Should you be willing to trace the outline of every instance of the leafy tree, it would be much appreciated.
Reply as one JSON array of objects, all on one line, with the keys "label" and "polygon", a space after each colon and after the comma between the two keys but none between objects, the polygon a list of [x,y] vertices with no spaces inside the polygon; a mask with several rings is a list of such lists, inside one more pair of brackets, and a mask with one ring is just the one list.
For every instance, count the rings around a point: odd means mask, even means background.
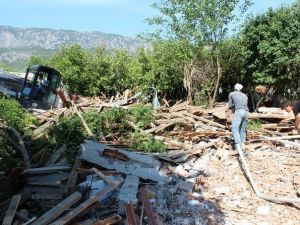
[{"label": "leafy tree", "polygon": [[288,88],[290,91],[290,97],[294,98],[299,97],[299,86],[300,82],[299,78],[300,60],[299,44],[300,40],[299,32],[300,28],[300,5],[299,1],[291,5],[281,7],[277,9],[270,9],[265,13],[249,19],[245,25],[241,37],[242,43],[245,48],[245,73],[249,83],[272,85],[279,91],[288,94]]},{"label": "leafy tree", "polygon": [[112,57],[111,68],[111,73],[110,80],[111,88],[114,93],[118,92],[122,92],[126,89],[129,88],[131,89],[134,85],[135,82],[130,75],[130,66],[132,65],[133,61],[133,56],[129,54],[129,52],[125,50],[115,50]]},{"label": "leafy tree", "polygon": [[185,64],[184,70],[185,86],[187,87],[189,101],[192,97],[191,78],[193,76],[194,66],[199,54],[204,47],[210,49],[212,56],[212,60],[215,70],[213,85],[210,93],[211,97],[210,104],[211,106],[215,100],[221,77],[221,69],[219,47],[227,32],[227,25],[235,19],[237,18],[236,12],[244,13],[250,4],[250,0],[243,0],[241,4],[239,0],[189,0],[185,1],[177,0],[160,0],[159,3],[154,3],[154,8],[158,10],[161,15],[147,20],[148,24],[162,25],[165,29],[154,35],[161,37],[165,37],[178,40],[185,43],[183,51],[184,64]]},{"label": "leafy tree", "polygon": [[183,77],[184,59],[181,50],[182,47],[180,42],[176,41],[160,41],[153,44],[153,51],[151,54],[151,60],[150,62],[152,67],[152,71],[154,78],[156,82],[155,86],[161,91],[165,93],[168,96],[173,98],[182,98],[186,93],[184,89]]},{"label": "leafy tree", "polygon": [[0,96],[0,121],[3,121],[9,126],[15,127],[18,130],[22,132],[22,133],[26,131],[26,127],[32,125],[36,122],[34,118],[28,113],[25,110],[20,104],[19,102],[12,98],[8,98],[1,95]]},{"label": "leafy tree", "polygon": [[[220,87],[221,91],[219,97],[221,101],[228,101],[228,95],[233,89],[234,84],[238,83],[242,83],[246,89],[248,83],[244,75],[244,54],[245,50],[242,44],[240,39],[232,37],[233,38],[228,38],[224,40],[220,46],[220,60],[222,65],[222,77],[220,83]],[[248,89],[250,86],[248,84]]]},{"label": "leafy tree", "polygon": [[84,74],[85,68],[87,64],[87,55],[85,51],[78,45],[73,45],[75,46],[61,48],[63,49],[55,55],[53,57],[51,60],[51,65],[57,69],[61,72],[65,83],[69,89],[73,93],[84,93],[88,84],[84,79]]},{"label": "leafy tree", "polygon": [[141,49],[138,49],[136,57],[134,57],[129,69],[129,75],[132,79],[134,84],[134,89],[145,90],[151,87],[155,87],[155,81],[154,76],[152,71],[153,69],[151,63],[151,56],[152,52],[147,50],[143,48],[139,48]]},{"label": "leafy tree", "polygon": [[48,63],[46,59],[40,56],[30,56],[29,61],[28,59],[28,64],[33,64],[44,65],[44,66],[48,65]]},{"label": "leafy tree", "polygon": [[0,70],[6,71],[9,72],[13,70],[4,63],[0,62]]},{"label": "leafy tree", "polygon": [[87,55],[87,63],[84,72],[83,82],[85,82],[86,86],[86,88],[83,93],[84,94],[90,96],[94,96],[99,94],[100,92],[104,92],[108,94],[115,94],[112,92],[110,79],[111,77],[111,58],[108,54],[105,48],[97,48],[95,51],[91,52]]}]

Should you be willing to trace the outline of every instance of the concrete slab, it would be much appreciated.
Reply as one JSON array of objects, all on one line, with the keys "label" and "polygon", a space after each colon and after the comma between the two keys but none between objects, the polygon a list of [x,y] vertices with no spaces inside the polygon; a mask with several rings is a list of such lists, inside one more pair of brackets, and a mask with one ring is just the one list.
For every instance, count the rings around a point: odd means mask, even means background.
[{"label": "concrete slab", "polygon": [[[164,183],[169,179],[159,173],[160,162],[151,156],[140,153],[126,151],[111,147],[100,143],[88,140],[83,144],[81,144],[81,152],[80,159],[93,163],[105,168],[110,169],[114,169],[122,173],[134,175],[144,179],[149,179],[160,183]],[[103,157],[103,153],[105,149],[117,151],[127,156],[129,159],[128,161],[124,161],[116,158],[112,158],[104,156]]]}]

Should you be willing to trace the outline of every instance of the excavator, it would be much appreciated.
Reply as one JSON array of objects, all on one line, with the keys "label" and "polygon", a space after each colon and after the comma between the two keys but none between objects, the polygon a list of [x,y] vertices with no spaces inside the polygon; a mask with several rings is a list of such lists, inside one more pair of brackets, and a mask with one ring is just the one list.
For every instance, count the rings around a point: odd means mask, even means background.
[{"label": "excavator", "polygon": [[61,79],[61,74],[55,69],[47,66],[37,65],[29,65],[26,71],[25,78],[3,72],[0,72],[0,91],[4,94],[18,99],[21,104],[26,108],[31,109],[44,110],[48,110],[54,108],[59,108],[67,106],[68,104],[67,94],[63,87]]}]

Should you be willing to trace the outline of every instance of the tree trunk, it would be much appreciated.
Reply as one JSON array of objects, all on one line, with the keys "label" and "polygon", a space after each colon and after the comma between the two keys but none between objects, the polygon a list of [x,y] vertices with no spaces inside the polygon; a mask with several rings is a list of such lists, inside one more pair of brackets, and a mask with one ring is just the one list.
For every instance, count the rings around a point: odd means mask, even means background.
[{"label": "tree trunk", "polygon": [[192,103],[193,96],[192,92],[192,88],[191,71],[191,66],[189,64],[185,64],[184,69],[184,86],[187,91],[188,94],[187,99],[188,103]]},{"label": "tree trunk", "polygon": [[219,56],[218,52],[216,55],[216,59],[217,73],[217,77],[215,86],[212,98],[209,105],[210,107],[211,108],[215,102],[217,94],[219,87],[221,77],[222,73],[221,68]]}]

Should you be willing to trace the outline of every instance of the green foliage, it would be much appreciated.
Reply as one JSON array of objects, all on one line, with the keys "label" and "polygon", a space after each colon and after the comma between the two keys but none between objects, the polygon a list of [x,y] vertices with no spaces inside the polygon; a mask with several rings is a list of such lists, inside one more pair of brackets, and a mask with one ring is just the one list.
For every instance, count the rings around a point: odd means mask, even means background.
[{"label": "green foliage", "polygon": [[136,55],[132,55],[128,51],[122,50],[115,50],[109,53],[105,48],[98,48],[93,51],[86,51],[79,46],[73,46],[64,48],[51,59],[51,65],[60,71],[63,77],[63,81],[71,92],[88,96],[97,96],[102,92],[110,96],[114,95],[118,92],[121,93],[127,89],[136,90],[134,91],[146,90],[152,87],[155,87],[169,96],[183,96],[183,67],[181,49],[176,42],[156,42],[153,46],[153,51],[149,51],[142,48],[139,49]]},{"label": "green foliage", "polygon": [[102,134],[106,136],[110,136],[116,133],[119,133],[126,132],[128,129],[126,118],[126,110],[125,110],[121,108],[112,108],[100,114],[96,112],[89,112],[84,114],[84,117],[88,125],[92,130],[92,131],[95,135],[99,137]]},{"label": "green foliage", "polygon": [[150,73],[153,77],[153,86],[164,93],[169,97],[175,98],[173,97],[182,98],[185,94],[183,80],[183,73],[184,63],[186,60],[182,50],[182,43],[175,41],[162,41],[153,43],[153,51],[150,55],[150,61],[151,69]]},{"label": "green foliage", "polygon": [[159,3],[153,4],[153,8],[159,11],[160,15],[156,17],[147,20],[148,24],[152,25],[154,24],[164,27],[163,34],[169,37],[174,37],[181,40],[186,40],[197,45],[204,43],[210,45],[222,41],[227,31],[227,25],[232,21],[236,19],[244,13],[251,4],[250,0],[245,0],[241,1],[237,0],[213,0],[215,1],[207,0],[198,1],[192,0],[183,1],[179,0],[160,0]]},{"label": "green foliage", "polygon": [[44,58],[40,56],[31,56],[28,61],[28,64],[39,65],[47,66],[48,64],[47,60]]},{"label": "green foliage", "polygon": [[[36,119],[23,109],[21,105],[14,99],[1,96],[0,95],[0,121],[5,123],[6,125],[11,126],[17,129],[21,134],[30,135],[30,131],[28,128],[28,126],[36,124]],[[2,166],[4,170],[9,171],[20,163],[18,159],[19,152],[15,150],[15,147],[13,143],[15,141],[15,137],[11,133],[4,129],[0,129],[0,170]]]},{"label": "green foliage", "polygon": [[142,129],[143,129],[150,125],[150,123],[154,122],[155,117],[154,119],[153,109],[151,105],[145,105],[139,104],[129,109],[129,114],[131,118],[131,121],[138,127]]},{"label": "green foliage", "polygon": [[283,6],[277,9],[269,9],[266,13],[250,18],[243,29],[241,37],[242,43],[246,50],[244,54],[246,71],[245,74],[249,82],[256,84],[264,84],[271,85],[281,92],[287,92],[287,88],[291,90],[292,97],[299,97],[298,89],[300,82],[299,78],[300,60],[299,46],[300,40],[299,32],[300,26],[300,6],[298,1],[292,5]]},{"label": "green foliage", "polygon": [[95,96],[102,92],[109,94],[115,94],[112,90],[113,85],[111,81],[111,58],[106,51],[106,49],[102,48],[98,48],[93,52],[89,52],[87,55],[88,62],[85,65],[84,71],[84,75],[81,82],[82,84],[86,85],[84,92],[80,92],[78,93],[83,94],[89,96]]},{"label": "green foliage", "polygon": [[0,70],[2,70],[8,72],[12,71],[12,69],[6,64],[8,63],[0,62]]},{"label": "green foliage", "polygon": [[[77,149],[78,147],[88,136],[85,131],[82,125],[80,118],[74,115],[71,115],[59,121],[59,123],[53,126],[49,132],[48,138],[49,139],[45,141],[49,143],[44,145],[47,146],[53,149],[48,149],[45,154],[44,151],[41,151],[43,155],[42,156],[41,158],[45,159],[47,155],[48,154],[54,150],[58,149],[63,143],[67,143],[67,147],[66,158],[68,162],[73,163],[77,153]],[[42,142],[46,140],[39,140],[39,143],[44,143]],[[45,146],[40,149],[45,149]],[[39,155],[36,157],[39,158]]]},{"label": "green foliage", "polygon": [[[184,76],[185,86],[188,92],[189,101],[197,91],[193,85],[195,83],[194,74],[195,68],[200,65],[207,66],[198,61],[202,59],[201,53],[205,48],[209,48],[211,56],[211,66],[216,69],[210,74],[211,80],[204,74],[198,73],[198,77],[204,76],[205,82],[202,88],[211,89],[207,96],[211,105],[215,100],[221,77],[221,68],[219,46],[224,39],[227,32],[229,23],[236,19],[244,13],[251,4],[249,0],[245,0],[241,1],[237,0],[214,0],[216,1],[206,0],[199,1],[191,0],[184,1],[178,0],[161,0],[157,3],[152,6],[159,11],[160,15],[151,19],[147,20],[148,24],[153,25],[157,25],[163,28],[153,35],[163,38],[175,39],[183,43],[182,53],[184,66]],[[199,82],[196,86],[201,86]],[[200,93],[204,91],[200,90]],[[199,53],[201,57],[199,58]]]},{"label": "green foliage", "polygon": [[60,147],[63,143],[67,143],[72,146],[77,146],[82,143],[87,136],[84,132],[84,130],[81,124],[80,118],[76,116],[69,116],[59,121],[59,123],[53,126],[49,133],[50,137],[54,138],[57,147]]},{"label": "green foliage", "polygon": [[251,119],[249,122],[248,126],[249,130],[253,130],[258,131],[262,128],[262,121],[259,119]]},{"label": "green foliage", "polygon": [[8,172],[15,167],[19,162],[17,158],[15,156],[16,153],[14,149],[10,147],[5,139],[0,136],[0,169]]},{"label": "green foliage", "polygon": [[131,143],[131,146],[130,146],[132,149],[144,152],[156,152],[161,153],[166,151],[167,147],[161,140],[157,140],[152,136],[147,135],[137,132],[133,132],[132,134],[131,132],[129,139]]},{"label": "green foliage", "polygon": [[244,68],[244,54],[245,50],[242,44],[240,39],[236,38],[226,38],[220,46],[220,56],[222,65],[222,76],[221,80],[220,87],[222,91],[219,95],[219,101],[228,101],[228,94],[233,90],[235,83],[240,83],[244,85],[244,90],[252,87],[248,81],[247,77],[245,77]]},{"label": "green foliage", "polygon": [[74,46],[62,48],[61,52],[57,53],[51,60],[51,66],[52,66],[60,71],[63,77],[63,79],[68,88],[71,93],[79,93],[83,94],[87,88],[88,82],[83,78],[85,77],[84,70],[86,66],[87,62],[87,55],[85,51],[78,45],[74,45]]},{"label": "green foliage", "polygon": [[12,126],[19,130],[20,131],[25,131],[26,126],[36,123],[36,120],[28,113],[22,107],[19,102],[11,98],[1,97],[0,95],[0,119],[4,120],[7,125]]}]

